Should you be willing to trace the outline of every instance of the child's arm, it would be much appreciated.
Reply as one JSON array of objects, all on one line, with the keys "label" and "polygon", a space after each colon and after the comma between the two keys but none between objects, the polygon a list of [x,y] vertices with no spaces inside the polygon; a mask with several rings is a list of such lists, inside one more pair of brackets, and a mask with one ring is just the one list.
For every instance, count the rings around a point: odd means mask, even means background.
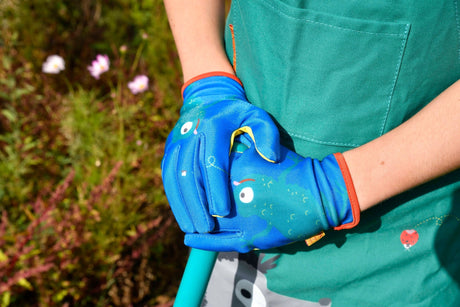
[{"label": "child's arm", "polygon": [[229,155],[231,148],[230,140],[233,132],[243,127],[250,129],[257,140],[257,148],[264,157],[271,161],[278,161],[280,146],[278,129],[267,112],[249,103],[240,80],[235,75],[225,52],[223,38],[225,14],[225,2],[214,0],[165,0],[170,23],[176,42],[186,82],[183,87],[183,104],[178,121],[167,139],[162,164],[162,174],[165,191],[171,207],[182,230],[186,232],[208,232],[214,229],[213,216],[227,216],[231,210],[231,198],[229,194]]},{"label": "child's arm", "polygon": [[164,2],[172,31],[174,36],[182,67],[185,82],[198,75],[213,71],[222,71],[234,74],[233,68],[226,55],[224,47],[223,37],[225,22],[225,1],[221,0],[165,0]]},{"label": "child's arm", "polygon": [[364,145],[344,153],[356,190],[361,210],[367,209],[386,199],[454,170],[460,167],[460,81],[457,81],[409,120],[388,133]]}]

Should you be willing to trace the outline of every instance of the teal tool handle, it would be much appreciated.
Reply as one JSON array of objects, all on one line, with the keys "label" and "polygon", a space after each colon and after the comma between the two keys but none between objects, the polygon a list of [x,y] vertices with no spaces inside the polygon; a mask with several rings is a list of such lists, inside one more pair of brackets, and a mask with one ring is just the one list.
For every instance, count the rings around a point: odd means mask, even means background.
[{"label": "teal tool handle", "polygon": [[192,249],[190,253],[186,267],[182,278],[176,298],[174,303],[174,307],[198,307],[200,306],[207,287],[208,282],[217,257],[217,252],[206,251],[197,249]]}]

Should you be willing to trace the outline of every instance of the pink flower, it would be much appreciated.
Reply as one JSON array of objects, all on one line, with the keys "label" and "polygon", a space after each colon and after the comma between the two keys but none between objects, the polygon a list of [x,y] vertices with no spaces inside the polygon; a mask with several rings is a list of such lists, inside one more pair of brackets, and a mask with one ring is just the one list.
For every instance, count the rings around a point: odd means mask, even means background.
[{"label": "pink flower", "polygon": [[65,69],[65,63],[63,58],[58,55],[50,55],[43,64],[42,66],[42,70],[44,73],[53,74],[57,74],[61,72],[61,71]]},{"label": "pink flower", "polygon": [[95,79],[99,79],[100,75],[105,72],[109,70],[110,63],[109,59],[107,55],[96,55],[96,60],[92,61],[92,62],[91,66],[87,66],[90,73]]},{"label": "pink flower", "polygon": [[147,90],[148,88],[148,84],[149,80],[147,76],[143,75],[139,75],[135,77],[134,80],[128,83],[128,86],[132,93],[136,95],[136,94],[141,93]]}]

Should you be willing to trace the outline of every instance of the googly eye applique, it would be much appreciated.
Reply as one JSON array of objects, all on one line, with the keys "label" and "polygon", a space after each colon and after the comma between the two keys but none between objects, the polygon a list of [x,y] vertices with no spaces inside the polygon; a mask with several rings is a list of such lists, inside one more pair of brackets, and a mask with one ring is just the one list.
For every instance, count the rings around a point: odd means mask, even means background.
[{"label": "googly eye applique", "polygon": [[200,124],[200,119],[198,119],[194,128],[193,127],[194,123],[193,121],[189,121],[183,124],[181,127],[180,131],[181,135],[185,135],[189,133],[193,128],[193,133],[196,134],[197,134],[198,127]]},{"label": "googly eye applique", "polygon": [[251,203],[254,198],[254,193],[253,189],[249,187],[245,187],[240,191],[239,196],[240,201],[244,203]]},{"label": "googly eye applique", "polygon": [[182,135],[184,135],[190,132],[193,126],[193,122],[191,121],[187,121],[189,122],[184,123],[181,128],[180,131]]},{"label": "googly eye applique", "polygon": [[[239,200],[243,203],[251,203],[254,198],[254,192],[252,188],[250,187],[244,187],[239,193]],[[253,182],[256,180],[248,178],[240,181],[233,181],[233,185],[235,186],[239,186],[241,184],[245,182],[251,181]]]}]

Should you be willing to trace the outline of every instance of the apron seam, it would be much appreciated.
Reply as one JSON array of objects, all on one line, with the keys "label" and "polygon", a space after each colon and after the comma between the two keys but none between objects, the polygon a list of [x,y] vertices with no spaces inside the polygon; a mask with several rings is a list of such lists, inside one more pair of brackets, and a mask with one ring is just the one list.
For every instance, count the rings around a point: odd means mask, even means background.
[{"label": "apron seam", "polygon": [[458,1],[456,0],[454,0],[454,6],[456,22],[457,34],[457,49],[458,59],[460,62],[460,21],[459,12]]},{"label": "apron seam", "polygon": [[410,28],[410,24],[406,24],[405,29],[401,43],[400,50],[394,74],[393,76],[392,85],[387,101],[387,107],[380,132],[380,135],[383,135],[385,131],[387,124],[391,107],[392,102],[397,82],[401,68],[402,64],[402,60],[407,42],[408,40],[408,35]]},{"label": "apron seam", "polygon": [[[233,18],[232,19],[234,20],[238,17],[234,14],[236,14],[236,10],[238,10],[240,17],[242,14],[240,3],[239,1],[231,1],[232,3],[232,8],[230,12],[231,13]],[[245,23],[245,20],[241,19],[240,22],[241,22],[241,26],[236,30],[242,32],[247,33],[247,27]],[[236,54],[236,48],[235,50],[235,61],[238,61],[238,58]],[[238,77],[240,77],[236,69],[237,68],[235,64],[235,72]],[[236,47],[236,41],[237,37],[235,36],[231,38],[233,39],[234,37],[235,41],[235,49]],[[252,48],[248,41],[247,45],[250,50]],[[233,22],[232,25],[233,27]],[[234,6],[234,10],[233,8]]]},{"label": "apron seam", "polygon": [[[270,7],[275,11],[276,11],[281,14],[290,19],[308,22],[314,24],[325,26],[342,31],[349,31],[353,32],[373,35],[380,36],[392,36],[401,37],[403,38],[406,33],[407,32],[401,33],[399,31],[396,33],[374,32],[358,30],[350,28],[337,26],[338,25],[332,25],[327,23],[316,21],[306,18],[302,18],[291,16],[276,7],[272,4],[265,2],[260,2]],[[407,29],[407,25],[406,23],[406,27]]]},{"label": "apron seam", "polygon": [[327,141],[319,140],[314,138],[308,137],[304,135],[290,132],[287,132],[290,136],[295,138],[310,142],[324,145],[328,145],[344,147],[357,147],[361,145],[363,144],[347,143],[337,142],[331,141]]}]

